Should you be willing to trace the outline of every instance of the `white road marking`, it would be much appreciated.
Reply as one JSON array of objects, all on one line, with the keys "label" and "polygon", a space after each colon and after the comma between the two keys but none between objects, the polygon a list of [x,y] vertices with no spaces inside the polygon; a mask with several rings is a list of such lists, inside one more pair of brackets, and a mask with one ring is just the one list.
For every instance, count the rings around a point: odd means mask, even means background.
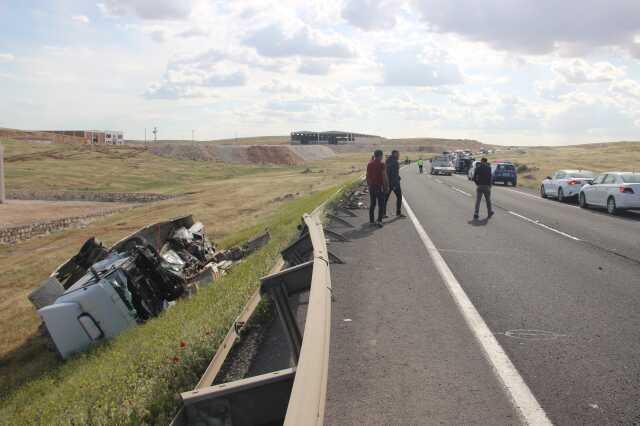
[{"label": "white road marking", "polygon": [[472,197],[472,195],[461,189],[457,187],[453,186],[450,187],[454,190],[468,197]]},{"label": "white road marking", "polygon": [[526,221],[539,226],[545,229],[549,230],[558,234],[576,241],[583,241],[579,238],[563,232],[559,230],[544,224],[537,220],[531,219],[527,217],[512,211],[509,211],[510,214],[520,218]]},{"label": "white road marking", "polygon": [[515,409],[524,423],[531,425],[548,425],[552,424],[527,385],[503,349],[470,300],[420,223],[405,198],[403,202],[406,211],[421,239],[427,251],[471,331],[483,350],[484,354],[503,386]]}]

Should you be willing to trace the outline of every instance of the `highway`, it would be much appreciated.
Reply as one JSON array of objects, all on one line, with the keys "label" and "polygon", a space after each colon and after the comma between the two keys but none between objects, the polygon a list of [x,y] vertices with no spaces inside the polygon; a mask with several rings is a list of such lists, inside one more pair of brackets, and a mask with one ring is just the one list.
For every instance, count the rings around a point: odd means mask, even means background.
[{"label": "highway", "polygon": [[[382,230],[358,231],[346,248],[334,247],[346,257],[351,265],[331,267],[337,300],[334,304],[327,424],[358,424],[357,417],[381,410],[370,424],[519,424],[532,419],[519,404],[541,409],[552,424],[640,424],[640,214],[631,212],[618,216],[543,199],[532,191],[497,186],[492,189],[495,216],[487,221],[484,201],[479,220],[472,221],[475,185],[463,176],[432,176],[412,166],[402,169],[403,196],[412,213],[408,219],[390,220]],[[422,408],[417,408],[409,395],[390,402],[379,395],[402,393],[406,386],[413,387],[422,382]],[[479,327],[464,309],[450,281],[454,281],[481,319]],[[387,361],[394,355],[414,373],[408,376]],[[403,376],[396,380],[373,381],[382,365],[387,374]],[[437,351],[464,352],[468,355],[443,361]],[[376,357],[368,358],[370,341],[377,339]],[[447,392],[429,384],[435,373]],[[375,388],[365,393],[352,384],[367,385]],[[343,323],[347,316],[357,318],[357,332],[351,322]],[[396,413],[393,421],[381,414],[391,409]],[[474,395],[464,392],[471,382],[476,384]],[[456,393],[460,409],[450,412]],[[446,339],[436,337],[444,328],[449,334]],[[411,414],[398,414],[406,403]],[[482,335],[482,326],[488,327],[490,336]],[[412,333],[397,333],[408,326]],[[406,283],[419,283],[420,291]],[[518,380],[525,382],[519,395]],[[508,361],[498,359],[502,350]],[[378,347],[387,340],[388,350]],[[391,249],[385,257],[376,254]],[[420,233],[420,228],[425,232],[428,243]],[[352,403],[340,403],[342,397]],[[509,372],[507,363],[516,369]],[[491,340],[498,342],[492,350]]]}]

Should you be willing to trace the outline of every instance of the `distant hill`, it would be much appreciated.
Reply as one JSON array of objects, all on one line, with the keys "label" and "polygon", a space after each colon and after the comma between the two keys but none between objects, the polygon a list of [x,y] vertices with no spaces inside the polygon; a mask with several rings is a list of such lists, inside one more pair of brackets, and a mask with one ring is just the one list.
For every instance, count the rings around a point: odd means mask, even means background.
[{"label": "distant hill", "polygon": [[[232,145],[279,145],[288,144],[290,139],[289,136],[261,136],[257,137],[245,137],[202,141],[198,140],[193,141],[190,139],[184,140],[158,140],[157,142],[147,141],[148,143],[155,144],[190,144],[194,143],[199,144]],[[144,140],[126,140],[126,143],[137,144],[144,144]]]}]

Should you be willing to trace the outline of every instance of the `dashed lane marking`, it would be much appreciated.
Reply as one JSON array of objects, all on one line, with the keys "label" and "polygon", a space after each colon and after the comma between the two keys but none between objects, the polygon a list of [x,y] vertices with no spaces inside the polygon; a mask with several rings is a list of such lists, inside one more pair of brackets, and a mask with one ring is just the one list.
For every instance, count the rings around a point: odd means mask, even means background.
[{"label": "dashed lane marking", "polygon": [[484,354],[503,386],[515,409],[524,423],[530,425],[543,426],[552,424],[533,394],[479,313],[470,300],[430,238],[416,217],[405,198],[403,202],[406,211],[448,290],[454,300],[464,319],[482,348]]},{"label": "dashed lane marking", "polygon": [[468,197],[472,197],[473,196],[469,193],[457,187],[453,186],[451,186],[451,189],[464,195]]},{"label": "dashed lane marking", "polygon": [[510,214],[528,222],[534,224],[543,228],[549,230],[565,237],[571,239],[575,241],[583,241],[579,238],[561,231],[557,229],[544,224],[537,220],[532,219],[512,211],[508,211]]}]

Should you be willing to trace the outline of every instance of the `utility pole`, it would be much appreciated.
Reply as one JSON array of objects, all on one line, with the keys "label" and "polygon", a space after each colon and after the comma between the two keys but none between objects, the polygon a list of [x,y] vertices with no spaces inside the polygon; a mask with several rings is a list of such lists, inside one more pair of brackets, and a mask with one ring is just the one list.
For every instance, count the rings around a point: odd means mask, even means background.
[{"label": "utility pole", "polygon": [[192,130],[192,144],[194,141],[194,132],[195,132],[193,128]]},{"label": "utility pole", "polygon": [[158,131],[157,127],[154,126],[152,133],[153,133],[154,137],[154,143],[157,143],[157,135]]},{"label": "utility pole", "polygon": [[146,146],[147,143],[147,129],[145,126],[144,133],[144,142]]},{"label": "utility pole", "polygon": [[0,142],[0,204],[4,203],[5,201],[5,193],[4,172],[4,148],[2,144]]}]

